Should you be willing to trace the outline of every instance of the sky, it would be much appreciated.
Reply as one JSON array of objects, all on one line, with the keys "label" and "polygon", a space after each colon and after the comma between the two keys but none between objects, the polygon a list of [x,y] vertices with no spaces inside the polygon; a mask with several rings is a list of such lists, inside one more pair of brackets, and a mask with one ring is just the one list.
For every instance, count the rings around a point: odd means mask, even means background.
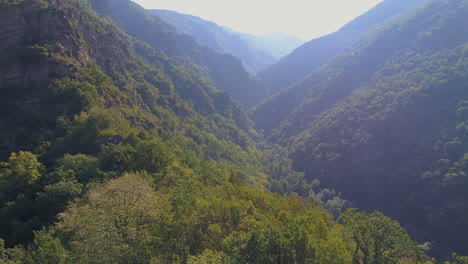
[{"label": "sky", "polygon": [[309,40],[336,31],[348,22],[371,8],[383,0],[132,0],[147,9],[164,9],[173,10],[182,13],[194,15],[216,23],[219,25],[226,26],[236,31],[256,35],[277,32],[287,33],[296,36],[305,40]]}]

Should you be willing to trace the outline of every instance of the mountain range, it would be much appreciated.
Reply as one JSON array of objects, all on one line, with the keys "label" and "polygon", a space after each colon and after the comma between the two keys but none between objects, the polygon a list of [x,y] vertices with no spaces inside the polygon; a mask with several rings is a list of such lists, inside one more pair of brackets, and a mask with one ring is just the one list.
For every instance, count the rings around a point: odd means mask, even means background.
[{"label": "mountain range", "polygon": [[192,15],[183,14],[168,10],[151,10],[152,14],[163,19],[174,26],[183,33],[193,36],[199,43],[221,53],[227,53],[232,54],[242,60],[247,69],[255,73],[260,71],[275,63],[277,60],[286,55],[304,42],[296,37],[282,33],[274,33],[257,36],[238,32],[232,30],[227,27],[220,26],[214,23]]},{"label": "mountain range", "polygon": [[109,5],[115,20],[128,35],[139,38],[158,50],[163,52],[167,55],[174,58],[183,64],[197,65],[202,66],[204,70],[220,89],[228,91],[231,96],[244,107],[248,109],[267,97],[267,91],[255,77],[245,69],[241,60],[230,54],[221,54],[205,46],[200,45],[193,37],[185,34],[180,34],[175,27],[156,16],[152,15],[140,6],[130,1],[111,1]]},{"label": "mountain range", "polygon": [[[0,0],[0,263],[231,263],[273,263],[360,264],[411,263],[415,264],[466,263],[468,230],[468,2],[464,0],[385,0],[338,31],[298,46],[300,41],[280,34],[255,36],[239,33],[193,16],[162,10],[146,10],[130,0]],[[287,50],[292,52],[275,63]]]}]

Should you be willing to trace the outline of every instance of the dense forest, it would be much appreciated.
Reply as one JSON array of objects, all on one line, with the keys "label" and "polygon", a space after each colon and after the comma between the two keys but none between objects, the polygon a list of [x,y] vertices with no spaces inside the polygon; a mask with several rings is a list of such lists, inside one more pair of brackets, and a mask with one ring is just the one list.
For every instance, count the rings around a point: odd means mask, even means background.
[{"label": "dense forest", "polygon": [[[431,254],[442,256],[452,251],[467,253],[468,193],[467,165],[468,141],[466,108],[468,97],[468,45],[468,2],[463,0],[423,1],[409,9],[399,1],[385,1],[366,15],[372,17],[373,13],[390,4],[399,4],[404,11],[397,13],[378,26],[369,27],[351,46],[335,56],[309,75],[257,107],[251,114],[258,130],[262,129],[269,139],[287,148],[293,161],[294,170],[305,171],[306,180],[319,182],[321,186],[339,192],[343,198],[353,202],[355,206],[370,211],[379,209],[399,221],[420,242],[427,241],[432,242]],[[315,48],[307,50],[316,55],[321,50]],[[342,31],[328,37],[339,37]],[[348,24],[351,26],[366,16]],[[291,67],[299,66],[292,61]]]},{"label": "dense forest", "polygon": [[[0,263],[179,263],[200,264],[287,263],[346,264],[437,263],[466,264],[468,229],[468,149],[467,39],[468,3],[464,0],[440,0],[414,1],[407,5],[397,0],[387,0],[366,15],[359,34],[313,68],[308,68],[309,77],[295,76],[297,84],[260,103],[268,94],[282,89],[270,87],[261,74],[256,78],[244,66],[242,59],[209,48],[160,17],[129,0],[0,0]],[[395,6],[377,22],[372,13],[387,5]]]}]

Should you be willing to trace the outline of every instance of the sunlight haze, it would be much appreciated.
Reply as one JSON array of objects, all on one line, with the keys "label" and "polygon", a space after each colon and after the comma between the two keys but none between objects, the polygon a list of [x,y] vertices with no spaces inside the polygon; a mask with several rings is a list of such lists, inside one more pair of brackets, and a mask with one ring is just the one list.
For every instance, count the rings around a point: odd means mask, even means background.
[{"label": "sunlight haze", "polygon": [[257,0],[253,1],[243,0],[232,1],[208,0],[189,1],[185,0],[133,0],[147,9],[166,9],[198,16],[202,18],[230,28],[237,31],[256,35],[275,32],[282,32],[297,36],[305,40],[309,40],[335,31],[354,18],[360,15],[383,0],[303,0],[281,1]]}]

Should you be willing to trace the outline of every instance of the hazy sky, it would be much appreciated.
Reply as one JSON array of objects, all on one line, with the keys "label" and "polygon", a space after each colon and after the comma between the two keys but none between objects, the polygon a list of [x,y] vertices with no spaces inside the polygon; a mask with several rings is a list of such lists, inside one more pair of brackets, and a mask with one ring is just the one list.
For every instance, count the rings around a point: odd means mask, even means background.
[{"label": "hazy sky", "polygon": [[133,0],[147,9],[167,9],[177,11],[183,13],[195,15],[218,24],[227,26],[234,30],[255,35],[274,32],[282,32],[291,34],[307,40],[338,30],[342,26],[351,20],[374,6],[383,0]]}]

